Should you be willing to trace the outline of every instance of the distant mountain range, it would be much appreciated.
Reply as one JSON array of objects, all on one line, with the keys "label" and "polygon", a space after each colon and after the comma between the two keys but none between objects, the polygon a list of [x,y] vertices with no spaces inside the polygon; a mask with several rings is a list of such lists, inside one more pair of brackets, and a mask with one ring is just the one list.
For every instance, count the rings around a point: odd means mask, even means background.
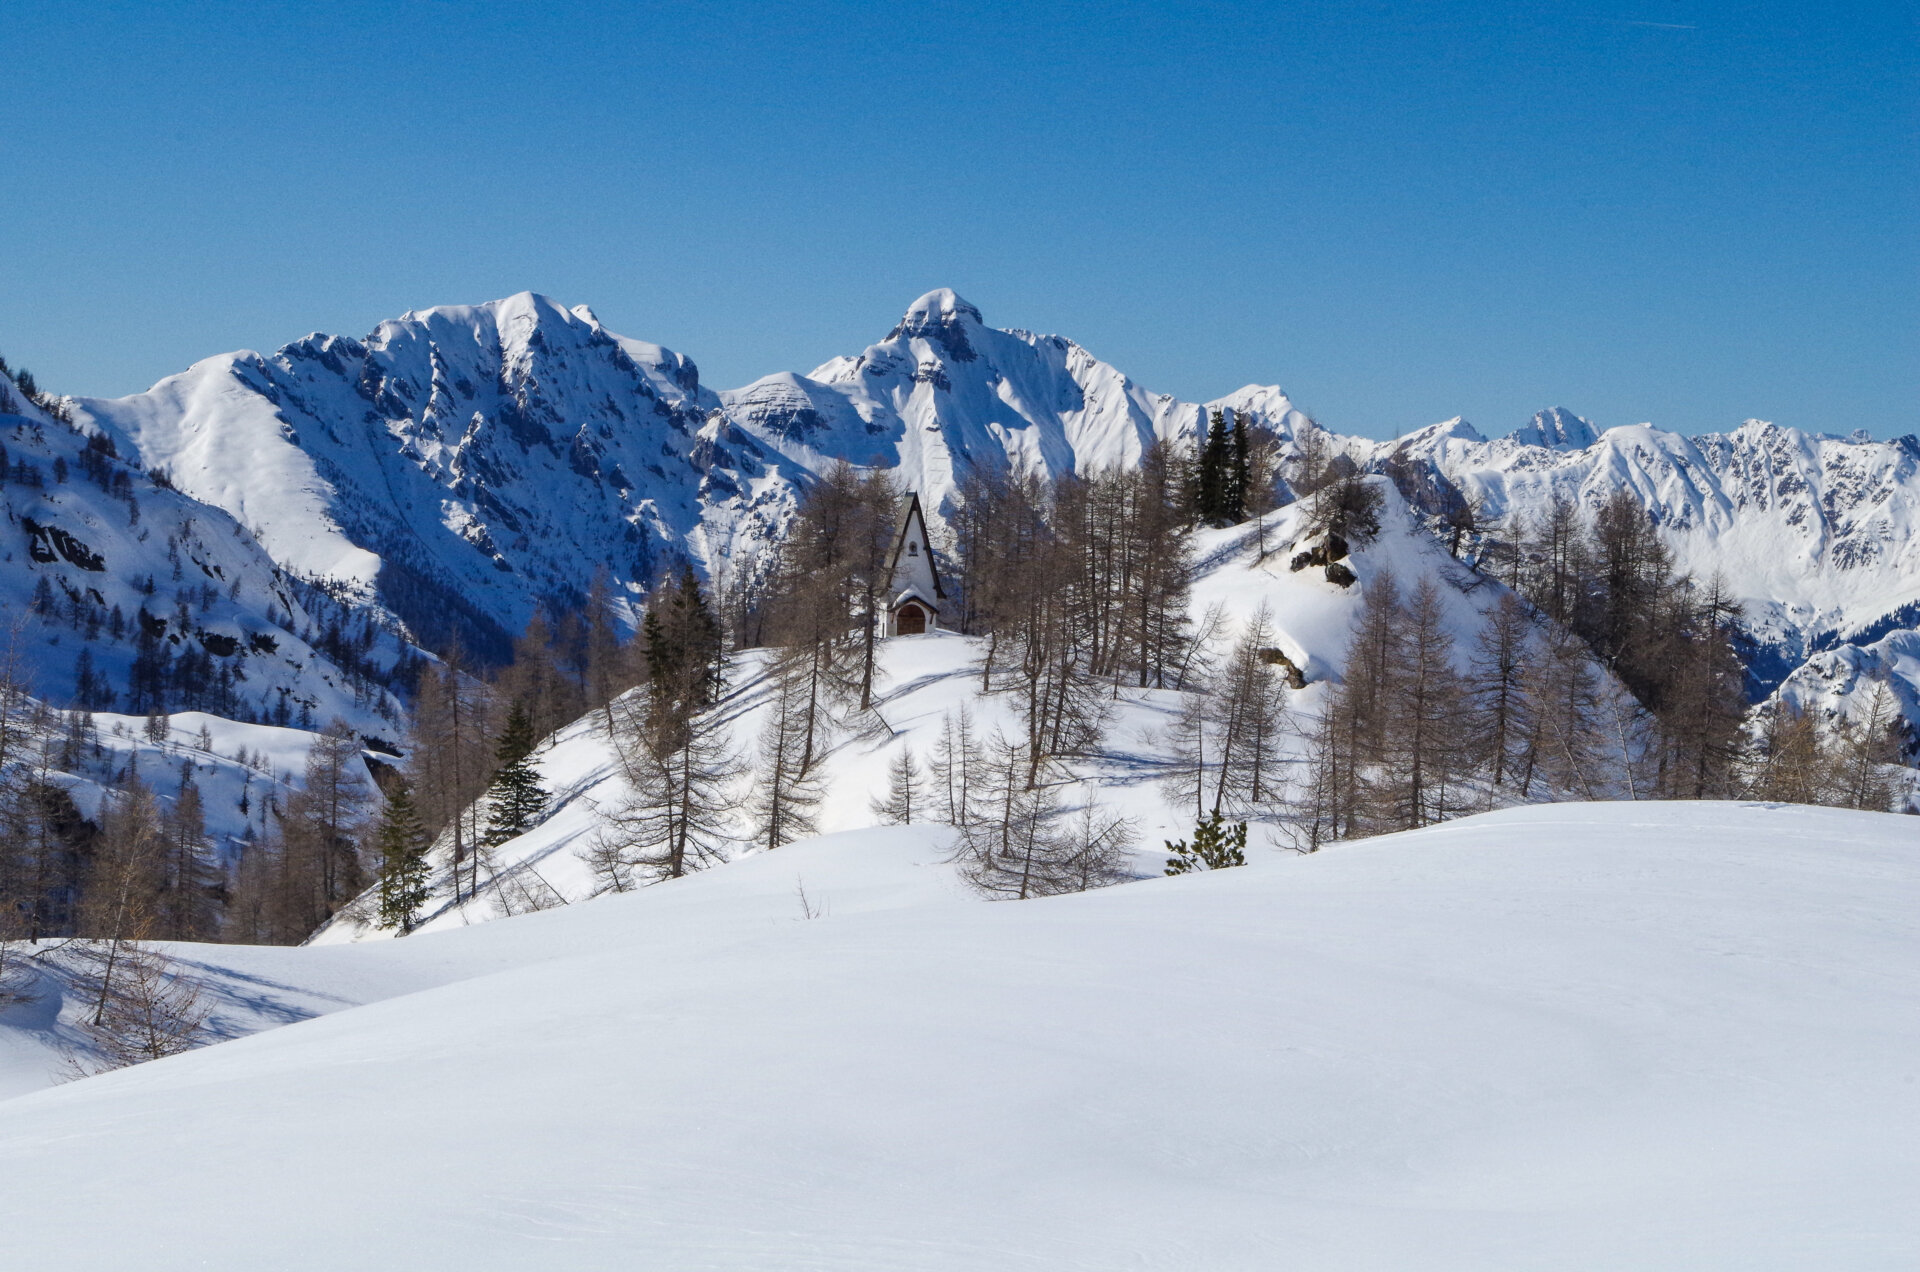
[{"label": "distant mountain range", "polygon": [[[407,313],[360,339],[314,334],[271,353],[223,353],[126,399],[73,401],[78,427],[109,439],[135,470],[163,472],[178,491],[230,515],[289,578],[324,580],[339,595],[397,618],[429,647],[454,634],[496,656],[539,605],[575,606],[600,570],[632,601],[676,558],[733,584],[752,579],[781,533],[800,486],[834,460],[893,467],[937,514],[969,465],[1028,464],[1052,474],[1130,464],[1156,439],[1194,438],[1215,406],[1246,412],[1291,446],[1306,420],[1277,386],[1249,386],[1209,404],[1152,393],[1066,337],[994,328],[951,290],[919,297],[881,341],[801,375],[779,372],[732,391],[708,389],[688,356],[608,331],[585,305],[568,308],[539,295]],[[1875,668],[1902,676],[1905,704],[1920,719],[1920,539],[1920,440],[1821,436],[1751,420],[1729,433],[1688,437],[1641,425],[1601,430],[1559,408],[1491,441],[1457,418],[1389,441],[1337,436],[1334,444],[1361,466],[1394,473],[1417,508],[1467,498],[1503,518],[1538,516],[1556,493],[1592,506],[1622,488],[1647,506],[1685,570],[1723,576],[1744,607],[1754,688],[1839,703]]]}]

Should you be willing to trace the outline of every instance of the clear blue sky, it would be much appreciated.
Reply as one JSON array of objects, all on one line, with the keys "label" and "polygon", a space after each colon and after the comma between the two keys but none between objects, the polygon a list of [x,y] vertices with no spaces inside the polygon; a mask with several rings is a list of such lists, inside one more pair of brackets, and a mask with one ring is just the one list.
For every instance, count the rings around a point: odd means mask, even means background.
[{"label": "clear blue sky", "polygon": [[1280,383],[1330,427],[1382,436],[1460,413],[1492,432],[1560,403],[1609,426],[1643,420],[1695,432],[1758,416],[1817,430],[1920,430],[1920,45],[1913,3],[1711,5],[1683,0],[1592,0],[1586,3],[932,4],[99,4],[8,5],[0,102],[0,350],[59,392],[126,394],[215,351],[276,347],[313,329],[359,335],[402,310],[534,290],[593,307],[612,328],[688,352],[716,388],[862,349],[921,291],[952,285],[997,325],[1066,333],[1154,390],[1205,399],[1251,381]]}]

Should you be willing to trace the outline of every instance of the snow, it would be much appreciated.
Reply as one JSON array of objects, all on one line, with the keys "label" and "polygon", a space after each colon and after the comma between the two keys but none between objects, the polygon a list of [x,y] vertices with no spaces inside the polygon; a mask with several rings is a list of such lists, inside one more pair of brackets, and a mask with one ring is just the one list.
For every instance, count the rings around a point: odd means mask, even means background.
[{"label": "snow", "polygon": [[[1382,533],[1346,558],[1359,582],[1343,589],[1315,567],[1296,572],[1288,568],[1305,528],[1305,510],[1295,505],[1243,526],[1197,531],[1191,617],[1196,630],[1208,629],[1211,610],[1221,616],[1194,668],[1225,653],[1264,609],[1273,641],[1303,672],[1308,684],[1287,696],[1296,727],[1280,744],[1283,763],[1301,758],[1302,730],[1320,706],[1324,682],[1341,677],[1348,634],[1365,596],[1386,570],[1397,576],[1403,597],[1418,577],[1438,578],[1444,627],[1455,642],[1455,662],[1464,675],[1471,644],[1504,587],[1455,561],[1415,526],[1405,503],[1382,478]],[[888,790],[890,766],[902,751],[911,752],[925,773],[946,721],[968,712],[978,744],[999,728],[1010,738],[1023,735],[1012,694],[981,692],[984,641],[944,630],[916,636],[882,638],[878,646],[877,696],[872,716],[843,720],[820,764],[822,800],[815,816],[821,831],[855,830],[878,823],[872,802]],[[422,928],[441,930],[589,897],[600,885],[583,857],[605,824],[605,813],[628,797],[602,712],[576,721],[542,743],[534,758],[551,804],[541,824],[491,850],[478,896],[455,905],[450,833],[432,853],[433,893]],[[1134,869],[1143,876],[1161,872],[1167,841],[1190,835],[1197,811],[1172,799],[1161,783],[1170,763],[1165,735],[1187,699],[1178,688],[1114,687],[1098,744],[1064,766],[1063,804],[1070,810],[1091,802],[1131,819],[1138,842]],[[732,660],[725,697],[709,716],[735,756],[754,757],[770,701],[765,651],[747,651]],[[372,902],[340,915],[312,939],[320,943],[392,938],[393,933],[369,927]],[[1288,841],[1280,821],[1250,817],[1252,842],[1271,845]],[[745,809],[752,791],[750,770],[736,782],[734,805]],[[742,815],[733,828],[745,854],[754,831]]]},{"label": "snow", "polygon": [[[0,481],[0,517],[10,536],[0,548],[0,618],[21,621],[20,667],[36,696],[63,708],[76,698],[75,666],[81,650],[91,648],[96,670],[125,703],[129,670],[137,650],[138,615],[144,610],[165,622],[160,633],[174,656],[203,647],[218,665],[240,673],[237,692],[251,710],[263,715],[283,700],[294,719],[304,711],[318,726],[339,715],[368,735],[395,738],[400,701],[383,690],[356,690],[347,674],[305,640],[330,617],[311,608],[246,529],[227,513],[152,482],[125,446],[105,467],[124,481],[136,510],[86,477],[82,458],[87,436],[60,424],[0,414],[0,438],[11,460],[38,468],[42,486]],[[79,560],[47,551],[23,529],[29,520],[67,535]],[[34,612],[33,593],[46,580],[58,616]],[[90,638],[85,623],[68,621],[76,599],[98,613]],[[111,608],[121,609],[127,630],[118,640],[103,626]],[[378,661],[392,663],[398,647],[387,641]],[[65,483],[55,480],[56,460],[69,471]]]},{"label": "snow", "polygon": [[[954,889],[940,833],[905,828],[834,835],[625,896],[402,941],[272,952],[272,977],[347,1000],[379,1002],[0,1104],[0,1170],[9,1181],[9,1252],[22,1266],[335,1268],[375,1259],[450,1267],[926,1268],[1895,1268],[1920,1257],[1916,1153],[1920,874],[1910,823],[1885,815],[1762,805],[1578,804],[1512,810],[1300,857],[1258,852],[1248,868],[1024,903],[975,904]],[[795,890],[801,881],[824,917],[805,921]]]},{"label": "snow", "polygon": [[[1153,393],[1066,337],[988,326],[977,308],[944,287],[917,298],[883,340],[801,374],[782,372],[716,395],[684,354],[606,331],[589,309],[526,293],[481,305],[428,308],[382,324],[364,342],[317,334],[270,354],[223,354],[130,399],[78,402],[82,423],[109,432],[145,463],[169,466],[183,489],[256,527],[275,560],[306,575],[340,580],[421,630],[447,620],[447,607],[388,576],[390,566],[454,595],[472,611],[455,618],[469,647],[501,651],[538,605],[573,605],[602,566],[632,599],[678,557],[740,586],[759,576],[804,484],[834,461],[890,467],[923,498],[936,532],[968,467],[1020,464],[1051,475],[1132,465],[1152,442],[1198,436],[1212,408],[1242,410],[1290,443],[1307,420],[1277,386],[1249,385],[1209,404]],[[1686,437],[1643,424],[1605,429],[1557,406],[1494,441],[1457,417],[1386,443],[1333,435],[1333,448],[1360,465],[1420,461],[1492,514],[1538,517],[1555,494],[1595,507],[1614,490],[1628,489],[1653,512],[1684,571],[1725,579],[1763,653],[1755,682],[1768,690],[1809,657],[1840,643],[1866,644],[1913,623],[1901,611],[1920,602],[1920,442],[1817,436],[1753,420],[1728,433]]]},{"label": "snow", "polygon": [[97,821],[102,798],[130,768],[152,789],[164,806],[174,800],[184,768],[189,770],[201,796],[205,830],[217,858],[224,866],[236,863],[246,841],[267,836],[270,796],[282,806],[301,780],[309,751],[319,735],[298,729],[236,722],[201,712],[180,712],[167,717],[168,735],[159,742],[146,737],[147,718],[99,712],[93,715],[100,754],[83,756],[73,768],[57,775],[84,816]]}]

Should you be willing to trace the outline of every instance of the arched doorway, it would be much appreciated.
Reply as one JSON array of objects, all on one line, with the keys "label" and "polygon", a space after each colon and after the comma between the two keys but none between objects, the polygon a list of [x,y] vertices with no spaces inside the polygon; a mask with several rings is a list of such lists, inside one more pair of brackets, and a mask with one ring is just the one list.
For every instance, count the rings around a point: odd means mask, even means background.
[{"label": "arched doorway", "polygon": [[927,611],[917,603],[910,601],[901,605],[895,613],[895,630],[898,635],[915,635],[924,634],[927,629]]}]

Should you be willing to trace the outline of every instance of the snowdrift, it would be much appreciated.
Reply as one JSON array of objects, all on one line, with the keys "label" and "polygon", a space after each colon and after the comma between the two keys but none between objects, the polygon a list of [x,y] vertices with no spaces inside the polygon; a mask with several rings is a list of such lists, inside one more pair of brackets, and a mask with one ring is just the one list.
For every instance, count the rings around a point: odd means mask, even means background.
[{"label": "snowdrift", "polygon": [[1920,865],[1911,822],[1885,815],[1778,806],[1644,803],[1528,807],[1234,870],[1020,904],[973,903],[955,888],[938,833],[905,828],[834,835],[626,896],[401,941],[274,952],[280,972],[398,997],[0,1105],[0,1170],[9,1181],[9,1250],[23,1267],[332,1268],[370,1261],[463,1268],[1769,1268],[1911,1266],[1919,1252],[1916,1054],[1920,1049]]}]

